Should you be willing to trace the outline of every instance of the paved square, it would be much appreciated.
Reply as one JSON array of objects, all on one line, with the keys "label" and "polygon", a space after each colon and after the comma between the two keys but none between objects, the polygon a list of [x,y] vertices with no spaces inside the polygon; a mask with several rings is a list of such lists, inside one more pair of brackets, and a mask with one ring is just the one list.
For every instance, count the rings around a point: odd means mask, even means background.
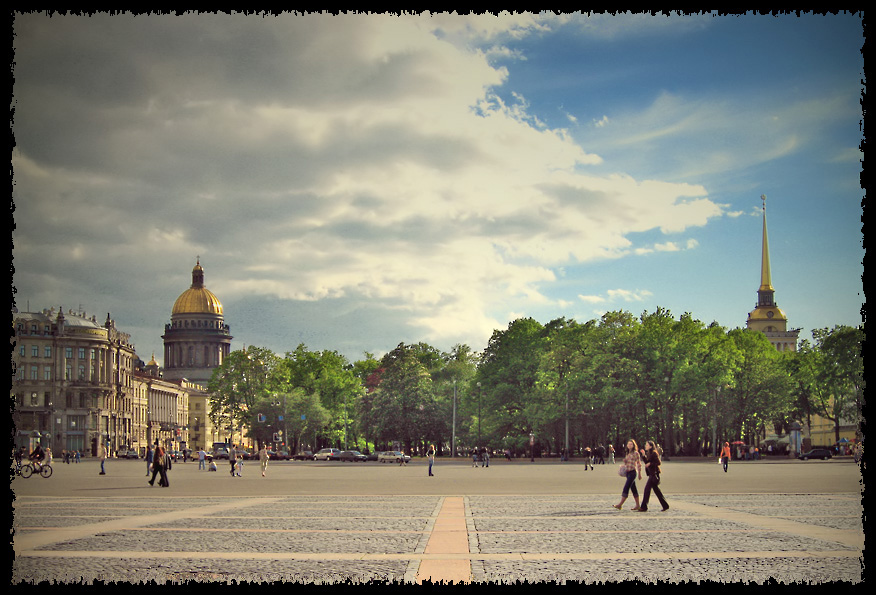
[{"label": "paved square", "polygon": [[94,462],[56,466],[52,478],[15,478],[13,583],[114,581],[126,583],[208,581],[330,583],[348,581],[542,582],[687,581],[814,583],[862,583],[863,537],[860,469],[849,461],[808,462],[786,461],[739,463],[726,475],[704,461],[665,462],[663,488],[670,505],[669,511],[632,512],[632,497],[623,511],[614,510],[622,483],[608,464],[588,472],[578,463],[503,461],[476,470],[460,462],[437,464],[435,477],[426,477],[425,464],[396,465],[293,462],[271,464],[266,479],[245,470],[242,478],[197,470],[197,464],[175,464],[167,490],[145,484],[145,464],[134,461],[111,461],[107,476],[97,477]]}]

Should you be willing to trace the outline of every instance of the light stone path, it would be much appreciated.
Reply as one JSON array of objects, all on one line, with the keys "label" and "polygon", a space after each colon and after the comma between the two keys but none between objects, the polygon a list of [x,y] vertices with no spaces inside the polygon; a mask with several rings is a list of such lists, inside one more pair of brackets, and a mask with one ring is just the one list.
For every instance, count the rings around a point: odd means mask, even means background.
[{"label": "light stone path", "polygon": [[[815,481],[823,490],[676,493],[663,481],[671,509],[660,513],[658,502],[646,513],[615,509],[617,484],[608,467],[584,474],[579,467],[500,465],[474,470],[463,465],[436,467],[436,483],[409,472],[422,469],[370,466],[342,467],[337,464],[273,464],[267,478],[224,478],[176,465],[169,489],[142,487],[137,463],[119,461],[115,479],[79,477],[82,469],[62,466],[52,478],[15,479],[13,584],[46,582],[87,583],[97,580],[133,583],[206,581],[335,583],[349,581],[536,582],[689,581],[811,583],[862,582],[864,536],[860,490],[853,491],[855,466],[834,461],[817,468],[788,464],[771,466],[777,482],[812,470],[836,479],[825,485],[823,475]],[[698,486],[712,469],[696,463],[665,464],[682,487],[688,474]],[[738,466],[736,486],[763,482],[759,468]],[[468,481],[467,494],[442,494],[447,483],[456,487]],[[334,493],[301,493],[334,484]],[[315,483],[306,490],[299,483],[306,478]]]}]

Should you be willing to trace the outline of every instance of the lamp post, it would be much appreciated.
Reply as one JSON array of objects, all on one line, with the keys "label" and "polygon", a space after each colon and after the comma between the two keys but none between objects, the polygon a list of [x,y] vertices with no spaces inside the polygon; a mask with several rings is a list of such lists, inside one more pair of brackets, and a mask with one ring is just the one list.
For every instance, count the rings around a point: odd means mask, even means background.
[{"label": "lamp post", "polygon": [[451,459],[455,456],[456,452],[455,427],[456,423],[456,410],[457,390],[456,386],[457,382],[455,378],[453,381],[453,397],[452,420],[452,425],[451,448]]},{"label": "lamp post", "polygon": [[481,396],[482,398],[481,382],[477,382],[478,392],[478,420],[477,443],[477,448],[480,449],[481,445]]}]

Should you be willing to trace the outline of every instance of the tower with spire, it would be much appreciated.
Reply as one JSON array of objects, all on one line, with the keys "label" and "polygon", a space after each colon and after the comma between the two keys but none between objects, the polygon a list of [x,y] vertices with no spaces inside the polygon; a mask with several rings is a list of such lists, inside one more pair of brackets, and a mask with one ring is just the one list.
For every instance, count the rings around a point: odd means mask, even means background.
[{"label": "tower with spire", "polygon": [[762,241],[761,274],[760,286],[757,292],[758,299],[755,308],[748,314],[747,328],[764,333],[771,343],[780,351],[796,351],[799,329],[788,330],[788,321],[784,311],[777,306],[774,297],[775,292],[772,285],[770,264],[766,214],[765,208],[766,196],[761,195],[763,218]]}]

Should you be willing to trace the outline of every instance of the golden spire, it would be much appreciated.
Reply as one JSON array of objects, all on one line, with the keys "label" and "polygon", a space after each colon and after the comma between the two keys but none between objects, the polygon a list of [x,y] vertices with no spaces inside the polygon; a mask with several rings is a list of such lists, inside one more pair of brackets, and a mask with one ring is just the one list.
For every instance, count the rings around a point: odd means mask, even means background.
[{"label": "golden spire", "polygon": [[762,259],[761,274],[761,280],[760,291],[771,291],[774,289],[771,284],[771,276],[769,254],[769,250],[765,206],[766,196],[761,194],[762,203],[763,219]]}]

